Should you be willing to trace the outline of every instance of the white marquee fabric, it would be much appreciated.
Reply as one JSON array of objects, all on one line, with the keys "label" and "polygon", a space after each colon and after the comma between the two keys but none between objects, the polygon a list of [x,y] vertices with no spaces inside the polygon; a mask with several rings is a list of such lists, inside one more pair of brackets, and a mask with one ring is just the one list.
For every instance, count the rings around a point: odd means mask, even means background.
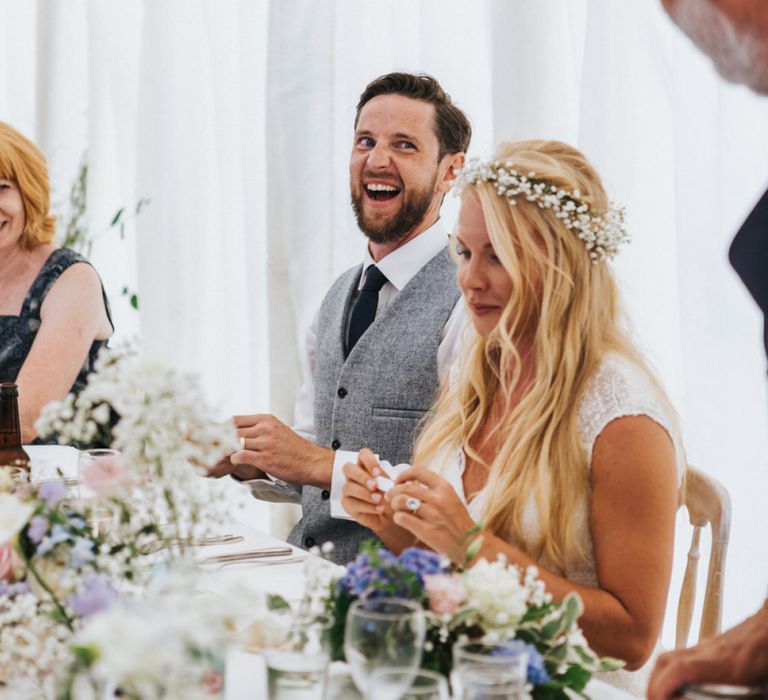
[{"label": "white marquee fabric", "polygon": [[[709,64],[671,24],[654,0],[391,0],[387,3],[302,0],[113,0],[0,0],[0,116],[35,139],[49,156],[57,203],[61,212],[83,153],[88,152],[90,230],[97,237],[92,256],[113,300],[120,338],[140,335],[150,356],[200,374],[205,388],[225,413],[273,411],[289,421],[293,397],[301,380],[300,351],[304,330],[331,278],[360,258],[363,244],[348,204],[347,166],[356,98],[369,79],[394,69],[432,72],[472,118],[475,132],[471,154],[486,155],[499,140],[536,137],[565,139],[582,149],[596,164],[614,198],[625,203],[634,240],[615,265],[639,341],[660,373],[681,415],[690,461],[720,479],[732,494],[734,513],[726,583],[725,624],[731,625],[760,605],[768,583],[765,539],[768,534],[768,422],[761,318],[726,261],[728,241],[768,183],[768,101],[720,81]],[[108,226],[116,210],[143,198],[151,202],[138,217],[129,217],[125,239]],[[141,311],[136,313],[121,294],[124,285],[139,292]],[[270,521],[266,506],[257,507],[254,519],[263,526]],[[443,209],[450,226],[456,217],[455,200]],[[675,576],[678,582],[685,554],[678,548]]]}]

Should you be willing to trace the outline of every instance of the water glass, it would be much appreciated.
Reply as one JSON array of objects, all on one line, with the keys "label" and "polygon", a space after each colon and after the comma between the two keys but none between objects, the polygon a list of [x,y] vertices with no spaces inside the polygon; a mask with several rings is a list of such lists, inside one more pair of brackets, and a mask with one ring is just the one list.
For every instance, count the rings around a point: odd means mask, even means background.
[{"label": "water glass", "polygon": [[287,621],[285,634],[278,635],[273,646],[264,650],[264,657],[267,671],[268,693],[269,700],[319,700],[323,697],[327,669],[331,655],[330,630],[332,626],[332,618],[323,615],[308,617],[289,611],[277,616],[283,618],[281,625]]},{"label": "water glass", "polygon": [[527,678],[528,653],[524,643],[518,640],[491,642],[464,640],[453,645],[453,669],[451,676],[454,697],[461,700],[514,700],[524,693]]},{"label": "water glass", "polygon": [[414,671],[410,668],[400,668],[394,667],[375,671],[372,676],[370,689],[367,696],[367,700],[448,700],[449,696],[448,684],[445,677],[435,672],[424,670]]},{"label": "water glass", "polygon": [[426,629],[424,612],[419,603],[404,599],[383,597],[357,601],[350,607],[346,621],[344,643],[346,660],[350,667],[355,684],[364,694],[371,686],[371,677],[375,671],[394,667],[409,670],[415,675],[421,661]]}]

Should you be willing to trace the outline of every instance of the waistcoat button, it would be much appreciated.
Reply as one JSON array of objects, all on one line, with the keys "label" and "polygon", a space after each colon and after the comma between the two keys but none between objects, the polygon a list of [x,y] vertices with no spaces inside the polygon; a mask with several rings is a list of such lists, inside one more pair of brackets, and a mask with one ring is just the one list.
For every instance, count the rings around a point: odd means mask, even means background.
[{"label": "waistcoat button", "polygon": [[340,443],[339,440],[335,439],[331,442],[331,445],[332,449],[336,450],[340,447]]}]

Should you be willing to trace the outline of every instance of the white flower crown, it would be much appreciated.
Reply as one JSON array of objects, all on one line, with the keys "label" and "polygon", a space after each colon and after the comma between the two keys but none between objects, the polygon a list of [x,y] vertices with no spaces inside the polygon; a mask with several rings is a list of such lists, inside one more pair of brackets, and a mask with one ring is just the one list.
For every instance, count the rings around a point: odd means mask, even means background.
[{"label": "white flower crown", "polygon": [[562,220],[566,228],[575,230],[585,246],[594,264],[616,255],[620,246],[631,240],[624,223],[625,215],[624,207],[611,202],[602,217],[591,214],[588,206],[581,201],[579,191],[568,192],[554,186],[546,180],[538,179],[533,171],[521,176],[515,169],[513,162],[491,161],[487,163],[473,158],[457,174],[454,191],[457,195],[467,187],[480,182],[494,183],[498,194],[507,198],[511,205],[517,205],[515,197],[521,195],[528,201],[537,203],[539,208],[553,210],[556,217]]}]

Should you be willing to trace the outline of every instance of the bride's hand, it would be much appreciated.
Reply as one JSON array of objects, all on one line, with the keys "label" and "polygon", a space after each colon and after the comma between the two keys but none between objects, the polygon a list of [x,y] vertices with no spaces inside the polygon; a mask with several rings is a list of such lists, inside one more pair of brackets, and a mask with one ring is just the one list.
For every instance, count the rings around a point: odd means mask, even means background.
[{"label": "bride's hand", "polygon": [[392,512],[384,500],[384,495],[378,488],[375,478],[383,473],[376,458],[369,449],[364,448],[358,452],[358,463],[347,463],[342,470],[346,478],[342,491],[341,503],[345,510],[361,525],[378,533],[392,525]]},{"label": "bride's hand", "polygon": [[468,533],[476,526],[465,505],[449,482],[439,475],[423,467],[411,467],[399,475],[395,485],[386,495],[386,499],[394,511],[393,518],[395,524],[406,529],[415,535],[417,539],[436,551],[444,554],[460,565],[465,563]]}]

